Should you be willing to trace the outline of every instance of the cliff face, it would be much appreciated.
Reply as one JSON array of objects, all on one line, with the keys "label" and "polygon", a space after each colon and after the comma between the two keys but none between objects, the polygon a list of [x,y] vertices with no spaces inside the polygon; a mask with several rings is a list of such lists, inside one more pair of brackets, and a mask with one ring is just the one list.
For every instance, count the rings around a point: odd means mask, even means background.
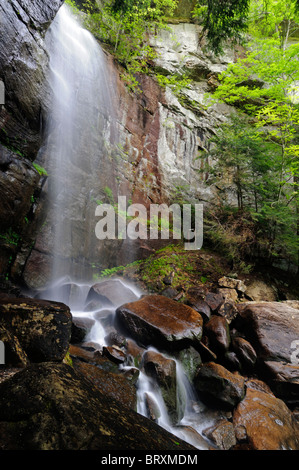
[{"label": "cliff face", "polygon": [[[76,167],[76,183],[81,189],[79,205],[74,203],[63,216],[67,220],[72,220],[76,227],[73,248],[61,246],[61,252],[69,261],[70,270],[76,270],[77,259],[89,270],[94,265],[96,269],[126,263],[150,253],[155,244],[146,239],[139,242],[111,240],[100,241],[95,238],[94,231],[97,220],[95,216],[96,200],[100,198],[103,202],[117,203],[117,196],[127,196],[128,200],[148,206],[152,203],[166,203],[175,202],[177,192],[183,190],[189,199],[209,203],[215,196],[215,189],[211,189],[204,183],[207,175],[199,174],[200,164],[198,153],[208,147],[210,137],[219,123],[226,119],[230,108],[219,104],[205,109],[205,95],[212,89],[216,74],[235,58],[231,52],[217,60],[212,56],[207,56],[197,47],[198,25],[178,22],[170,26],[171,30],[163,32],[153,45],[158,50],[158,58],[153,66],[156,72],[165,75],[184,73],[192,79],[191,87],[176,94],[168,87],[159,86],[155,76],[139,76],[139,86],[143,93],[129,93],[120,77],[121,71],[109,53],[104,53],[111,82],[116,120],[112,130],[109,126],[109,116],[104,117],[103,126],[109,128],[109,136],[103,136],[101,143],[87,142],[81,162]],[[3,258],[1,274],[5,275],[9,271],[15,280],[21,279],[30,287],[40,287],[48,281],[53,254],[53,233],[47,212],[48,187],[51,183],[51,171],[47,179],[40,176],[31,164],[43,144],[43,134],[52,97],[47,86],[47,78],[49,63],[49,52],[45,38],[48,28],[63,1],[29,2],[25,1],[10,1],[7,8],[2,7],[1,38],[6,47],[0,50],[0,78],[4,81],[6,89],[6,103],[0,112],[1,126],[0,130],[2,163],[0,176],[4,205],[9,208],[10,219],[6,213],[1,214],[6,228],[16,234],[17,239],[15,244],[8,243],[7,232],[2,244]],[[7,169],[15,166],[7,163],[7,151],[10,159],[22,159],[22,175],[13,179],[19,181],[19,186],[14,182],[15,193],[9,193],[1,182],[9,177]],[[40,150],[38,162],[47,168],[47,155]],[[106,147],[99,161],[95,146]],[[84,138],[84,129],[78,129],[78,134]],[[110,141],[107,148],[105,137]],[[15,206],[19,199],[18,210]]]},{"label": "cliff face", "polygon": [[22,254],[23,250],[27,253],[32,241],[31,235],[34,230],[33,223],[33,215],[37,208],[35,202],[36,198],[40,191],[40,176],[32,164],[40,147],[42,140],[43,109],[47,107],[47,98],[44,86],[48,63],[48,55],[43,45],[44,34],[64,0],[56,0],[45,2],[38,0],[29,1],[25,0],[0,2],[0,40],[1,44],[0,53],[0,79],[3,83],[5,88],[5,104],[0,106],[0,193],[1,197],[0,220],[0,275],[7,276],[15,259],[19,256],[20,264],[23,265],[27,255]]}]

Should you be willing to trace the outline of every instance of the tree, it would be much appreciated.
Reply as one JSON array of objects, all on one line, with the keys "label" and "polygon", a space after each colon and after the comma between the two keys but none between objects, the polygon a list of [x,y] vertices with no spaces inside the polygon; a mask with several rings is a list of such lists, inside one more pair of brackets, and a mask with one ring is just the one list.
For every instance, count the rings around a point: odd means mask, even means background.
[{"label": "tree", "polygon": [[285,47],[287,39],[295,27],[294,20],[298,16],[299,4],[299,0],[199,0],[194,12],[194,16],[203,27],[200,37],[200,43],[205,37],[209,48],[213,50],[215,54],[221,53],[225,43],[229,41],[237,43],[244,39],[244,35],[250,26],[250,32],[255,34],[259,31],[267,35],[279,30],[283,39],[283,44]]},{"label": "tree", "polygon": [[[240,108],[254,119],[257,135],[273,145],[276,149],[272,175],[273,181],[268,179],[267,184],[272,190],[263,195],[262,205],[255,215],[268,238],[269,243],[267,249],[272,254],[277,252],[277,247],[285,246],[290,254],[298,253],[298,213],[299,201],[298,190],[299,168],[298,160],[299,150],[298,142],[299,112],[296,102],[297,89],[295,85],[299,78],[298,60],[299,56],[299,44],[292,44],[284,47],[280,37],[258,40],[251,44],[251,49],[244,58],[229,66],[227,70],[220,76],[220,84],[215,93],[215,97]],[[241,161],[245,155],[239,154]],[[251,166],[255,163],[251,160]]]},{"label": "tree", "polygon": [[208,47],[216,54],[221,53],[223,45],[227,40],[239,41],[243,32],[247,30],[247,22],[250,0],[208,0],[204,1],[200,1],[194,11],[194,15],[203,27],[202,32],[199,39],[201,43],[204,37],[208,43]]}]

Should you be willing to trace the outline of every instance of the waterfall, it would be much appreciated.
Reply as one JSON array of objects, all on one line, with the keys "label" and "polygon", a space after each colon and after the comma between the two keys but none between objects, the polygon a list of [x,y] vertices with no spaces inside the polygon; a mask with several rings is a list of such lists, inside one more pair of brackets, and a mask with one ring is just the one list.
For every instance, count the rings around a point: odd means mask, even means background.
[{"label": "waterfall", "polygon": [[[106,344],[106,336],[114,326],[115,311],[117,307],[140,297],[142,293],[136,288],[120,281],[107,305],[101,305],[90,301],[88,297],[94,282],[88,259],[92,260],[96,252],[94,241],[94,207],[91,202],[101,190],[100,176],[102,171],[102,159],[113,134],[113,111],[111,89],[103,52],[93,36],[76,21],[65,4],[59,11],[46,36],[46,41],[50,59],[49,87],[53,97],[47,121],[44,144],[40,152],[41,162],[46,162],[49,178],[49,200],[48,237],[52,245],[53,261],[51,276],[51,288],[43,292],[43,298],[61,301],[69,305],[74,319],[86,322],[90,327],[84,342],[98,345],[100,351]],[[138,412],[157,421],[159,425],[198,448],[207,448],[207,444],[198,433],[203,425],[207,424],[209,419],[202,421],[199,417],[200,405],[179,361],[175,360],[176,364],[177,390],[180,421],[176,424],[172,423],[160,389],[152,378],[145,374],[141,367],[137,386]],[[131,367],[133,364],[125,364],[119,367]],[[153,415],[149,416],[149,407],[152,407]]]},{"label": "waterfall", "polygon": [[71,275],[73,279],[86,280],[91,278],[90,260],[95,252],[94,227],[95,223],[94,208],[91,200],[98,198],[101,190],[99,181],[102,170],[102,161],[113,130],[113,109],[109,77],[103,51],[91,34],[81,26],[67,6],[63,5],[59,11],[46,36],[46,42],[50,57],[49,86],[52,96],[51,108],[47,119],[45,143],[41,150],[49,175],[49,215],[51,228],[53,260],[52,271],[52,281],[55,282],[60,278]]}]

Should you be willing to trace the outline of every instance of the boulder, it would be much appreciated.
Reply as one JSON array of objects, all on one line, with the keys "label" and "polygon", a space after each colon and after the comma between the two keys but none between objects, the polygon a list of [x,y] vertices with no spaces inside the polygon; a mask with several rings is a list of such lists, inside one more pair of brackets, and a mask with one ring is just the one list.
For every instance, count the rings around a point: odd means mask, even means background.
[{"label": "boulder", "polygon": [[251,302],[238,305],[239,314],[237,320],[236,328],[243,332],[252,345],[259,359],[259,360],[291,362],[293,352],[292,348],[294,343],[299,337],[299,310],[293,308],[283,303],[275,302]]},{"label": "boulder", "polygon": [[254,349],[250,343],[245,339],[241,337],[235,337],[232,342],[232,345],[233,349],[244,368],[250,369],[252,370],[257,360],[257,355]]},{"label": "boulder", "polygon": [[116,310],[116,319],[122,327],[126,330],[128,334],[140,344],[146,346],[152,345],[170,351],[182,349],[191,345],[195,347],[199,344],[202,334],[202,329],[203,321],[200,314],[190,307],[163,296],[159,295],[147,295],[137,301],[123,305]]},{"label": "boulder", "polygon": [[127,286],[123,282],[118,279],[110,279],[105,281],[94,284],[90,289],[87,298],[86,302],[97,301],[105,305],[117,307],[125,303],[132,302],[138,300],[138,296]]},{"label": "boulder", "polygon": [[48,362],[41,364],[32,364],[0,384],[0,441],[2,450],[96,450],[100,451],[111,450],[144,450],[148,451],[171,450],[195,450],[192,446],[179,439],[146,418],[137,413],[101,391],[89,380],[68,365]]},{"label": "boulder", "polygon": [[239,403],[233,414],[233,423],[235,428],[236,436],[239,441],[247,444],[251,450],[299,450],[299,426],[291,412],[283,401],[264,391],[251,388],[250,383],[247,383],[247,389],[245,398]]},{"label": "boulder", "polygon": [[265,361],[264,366],[263,372],[271,388],[277,397],[280,398],[288,404],[292,409],[299,406],[299,364],[290,364],[285,362],[271,361]]},{"label": "boulder", "polygon": [[207,404],[219,407],[222,409],[232,409],[245,397],[245,379],[237,373],[232,373],[222,366],[213,362],[209,362],[200,367],[194,380],[195,387],[201,399]]},{"label": "boulder", "polygon": [[23,298],[15,298],[4,295],[0,296],[0,320],[3,326],[15,336],[31,362],[56,361],[62,361],[68,350],[72,326],[72,316],[68,307],[61,303],[35,299]]},{"label": "boulder", "polygon": [[0,139],[12,147],[22,151],[25,156],[32,160],[35,158],[41,144],[41,126],[43,107],[49,100],[45,78],[48,70],[49,58],[44,46],[43,39],[50,24],[64,0],[53,0],[45,2],[38,0],[21,0],[17,2],[11,1],[0,4],[0,14],[1,18],[0,31],[0,36],[5,39],[5,47],[1,47],[0,54],[0,62],[1,78],[5,84],[6,98],[5,106],[0,107]]},{"label": "boulder", "polygon": [[134,410],[136,410],[137,404],[136,388],[133,383],[120,373],[109,372],[104,370],[93,364],[86,363],[81,361],[74,361],[74,370],[80,373],[93,383],[93,385],[108,397],[111,397],[123,404],[125,406]]},{"label": "boulder", "polygon": [[169,359],[157,352],[150,350],[143,355],[143,366],[146,374],[154,379],[157,384],[159,385],[165,405],[168,411],[169,417],[174,424],[178,422],[183,417],[179,412],[181,408],[179,405],[180,400],[179,391],[177,388],[177,378],[176,363],[173,359]]},{"label": "boulder", "polygon": [[209,345],[211,348],[217,355],[222,353],[223,354],[228,350],[230,343],[230,335],[229,326],[225,318],[215,315],[213,315],[204,327],[204,332],[208,337],[209,341]]},{"label": "boulder", "polygon": [[235,436],[234,427],[232,423],[225,419],[221,419],[221,420],[217,422],[209,428],[203,430],[203,434],[215,445],[222,450],[229,450],[235,445],[237,441]]}]

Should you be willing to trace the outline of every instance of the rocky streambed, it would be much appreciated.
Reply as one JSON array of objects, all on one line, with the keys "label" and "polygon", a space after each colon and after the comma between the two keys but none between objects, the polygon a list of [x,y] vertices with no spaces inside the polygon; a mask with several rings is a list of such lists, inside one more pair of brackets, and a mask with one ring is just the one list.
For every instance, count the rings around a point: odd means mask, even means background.
[{"label": "rocky streambed", "polygon": [[0,448],[4,450],[20,449],[77,450],[81,449],[114,450],[194,450],[199,449],[244,450],[299,450],[298,402],[299,372],[297,353],[299,334],[299,301],[255,302],[244,298],[245,287],[241,281],[224,277],[219,282],[219,288],[209,291],[202,286],[188,290],[183,302],[158,294],[141,293],[117,279],[104,281],[91,286],[83,286],[67,283],[60,287],[65,303],[2,294],[0,301],[0,339],[5,343],[5,365],[0,366]]}]

